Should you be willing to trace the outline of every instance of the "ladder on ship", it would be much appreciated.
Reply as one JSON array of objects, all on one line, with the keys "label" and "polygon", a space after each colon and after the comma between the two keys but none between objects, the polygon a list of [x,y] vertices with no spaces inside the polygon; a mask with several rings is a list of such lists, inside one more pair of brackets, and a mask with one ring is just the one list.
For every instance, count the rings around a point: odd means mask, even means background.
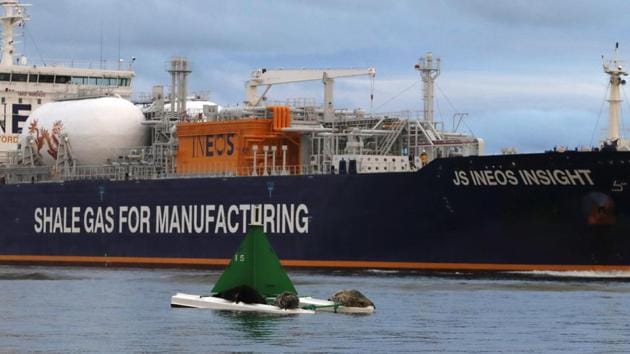
[{"label": "ladder on ship", "polygon": [[428,146],[433,147],[436,141],[439,141],[443,139],[439,131],[435,127],[433,122],[419,121],[411,121],[409,125],[408,136],[410,148],[413,149],[414,155],[417,156],[421,153],[423,148]]},{"label": "ladder on ship", "polygon": [[72,155],[72,151],[70,143],[68,136],[65,133],[60,136],[59,143],[57,149],[57,153],[53,170],[57,177],[65,178],[73,176],[75,172],[76,165]]},{"label": "ladder on ship", "polygon": [[408,126],[408,120],[393,120],[387,129],[391,131],[386,135],[384,136],[377,148],[377,154],[382,155],[388,155],[391,149],[399,138],[404,129]]},{"label": "ladder on ship", "polygon": [[150,160],[153,161],[154,173],[157,175],[168,175],[174,173],[175,171],[174,151],[176,151],[176,144],[174,141],[172,134],[172,128],[177,120],[176,115],[172,112],[162,112],[158,122],[153,126],[153,143],[150,152]]}]

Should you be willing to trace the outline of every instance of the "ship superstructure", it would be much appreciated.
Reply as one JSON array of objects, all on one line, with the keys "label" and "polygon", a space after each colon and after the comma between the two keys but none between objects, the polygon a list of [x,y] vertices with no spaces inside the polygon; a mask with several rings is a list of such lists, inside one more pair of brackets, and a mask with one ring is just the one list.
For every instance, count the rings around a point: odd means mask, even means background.
[{"label": "ship superstructure", "polygon": [[7,152],[17,150],[18,138],[24,127],[24,123],[31,112],[45,103],[60,99],[104,95],[119,95],[123,97],[130,97],[132,80],[134,76],[133,70],[105,69],[103,63],[93,65],[73,62],[63,63],[58,62],[50,63],[43,62],[38,65],[33,65],[28,63],[26,56],[16,54],[16,47],[18,30],[24,26],[29,17],[26,10],[28,5],[20,3],[16,0],[1,0],[0,5],[4,13],[0,18],[0,23],[2,27],[2,49],[0,63],[0,123],[0,164],[8,162]]},{"label": "ship superstructure", "polygon": [[[75,159],[70,154],[58,154],[54,166],[47,169],[39,166],[39,149],[26,142],[15,154],[10,154],[11,160],[5,174],[7,183],[19,183],[25,181],[67,180],[105,178],[114,180],[134,176],[138,178],[169,178],[199,176],[245,176],[414,172],[435,158],[476,155],[483,153],[483,140],[460,133],[444,132],[442,122],[434,121],[432,113],[432,94],[425,94],[425,111],[372,114],[359,109],[350,111],[334,109],[332,93],[334,79],[362,75],[372,77],[376,74],[374,68],[358,69],[261,69],[254,71],[246,84],[245,107],[223,107],[220,111],[218,105],[204,105],[202,114],[187,114],[186,76],[190,73],[185,58],[172,58],[169,72],[172,77],[171,95],[165,97],[162,86],[155,87],[153,104],[145,111],[145,125],[151,128],[152,145],[144,147],[140,146],[130,151],[120,151],[112,146],[112,159],[108,165],[90,166]],[[304,99],[272,105],[261,105],[271,85],[311,80],[323,80],[325,102],[323,106],[308,105],[308,100]],[[262,96],[258,98],[256,90],[257,86],[268,86]],[[68,133],[63,143],[72,147],[72,133]],[[419,61],[431,63],[432,53]],[[433,69],[417,66],[422,74]],[[432,89],[432,85],[425,85],[425,92]],[[59,166],[70,166],[60,173]],[[30,174],[24,167],[33,167]]]}]

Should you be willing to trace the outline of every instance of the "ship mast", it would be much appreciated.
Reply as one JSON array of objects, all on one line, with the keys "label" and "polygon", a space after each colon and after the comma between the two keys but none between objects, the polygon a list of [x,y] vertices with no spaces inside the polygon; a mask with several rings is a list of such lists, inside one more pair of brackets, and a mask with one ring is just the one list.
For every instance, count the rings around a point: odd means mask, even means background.
[{"label": "ship mast", "polygon": [[22,24],[24,21],[30,19],[26,13],[24,5],[20,5],[16,0],[0,0],[0,6],[4,8],[4,13],[0,20],[2,23],[2,57],[0,61],[0,65],[6,66],[13,64],[14,42],[13,33],[14,26]]},{"label": "ship mast", "polygon": [[609,116],[607,140],[610,143],[620,140],[621,136],[620,131],[621,103],[622,101],[620,97],[620,86],[625,85],[626,81],[621,77],[629,75],[624,70],[618,58],[618,53],[619,43],[616,44],[613,58],[608,63],[604,63],[603,66],[604,72],[610,76],[610,92],[608,101],[609,103]]},{"label": "ship mast", "polygon": [[437,58],[434,63],[432,52],[428,52],[424,58],[420,58],[414,68],[420,72],[423,83],[424,107],[424,120],[428,122],[433,122],[434,84],[435,79],[440,75],[440,58]]},{"label": "ship mast", "polygon": [[186,116],[187,85],[187,77],[191,72],[188,61],[185,57],[173,57],[170,62],[170,67],[168,71],[171,75],[172,82],[170,102],[171,104],[171,112],[177,113],[178,119],[183,120]]}]

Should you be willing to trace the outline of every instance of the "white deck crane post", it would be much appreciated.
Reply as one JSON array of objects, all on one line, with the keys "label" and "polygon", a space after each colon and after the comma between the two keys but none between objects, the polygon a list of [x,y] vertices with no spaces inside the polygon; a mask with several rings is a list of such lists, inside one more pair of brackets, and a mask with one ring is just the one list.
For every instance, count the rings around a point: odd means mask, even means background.
[{"label": "white deck crane post", "polygon": [[[374,68],[324,69],[266,69],[262,68],[251,73],[251,79],[247,81],[245,86],[246,92],[245,104],[251,107],[259,105],[265,95],[274,84],[282,84],[318,80],[322,80],[324,87],[324,120],[331,120],[334,116],[333,87],[334,79],[343,77],[366,76],[375,77],[376,72]],[[263,94],[259,97],[256,89],[260,86],[267,86]]]}]

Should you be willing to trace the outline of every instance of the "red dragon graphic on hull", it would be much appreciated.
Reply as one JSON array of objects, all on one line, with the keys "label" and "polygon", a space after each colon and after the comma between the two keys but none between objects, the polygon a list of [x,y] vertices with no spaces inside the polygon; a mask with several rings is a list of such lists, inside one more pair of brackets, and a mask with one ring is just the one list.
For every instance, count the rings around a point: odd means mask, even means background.
[{"label": "red dragon graphic on hull", "polygon": [[38,128],[38,120],[33,120],[29,126],[29,133],[34,135],[35,141],[37,147],[37,151],[41,154],[41,150],[44,146],[44,142],[47,146],[47,152],[53,159],[57,158],[58,147],[59,143],[59,138],[63,127],[63,123],[59,120],[55,121],[50,132],[45,128]]}]

